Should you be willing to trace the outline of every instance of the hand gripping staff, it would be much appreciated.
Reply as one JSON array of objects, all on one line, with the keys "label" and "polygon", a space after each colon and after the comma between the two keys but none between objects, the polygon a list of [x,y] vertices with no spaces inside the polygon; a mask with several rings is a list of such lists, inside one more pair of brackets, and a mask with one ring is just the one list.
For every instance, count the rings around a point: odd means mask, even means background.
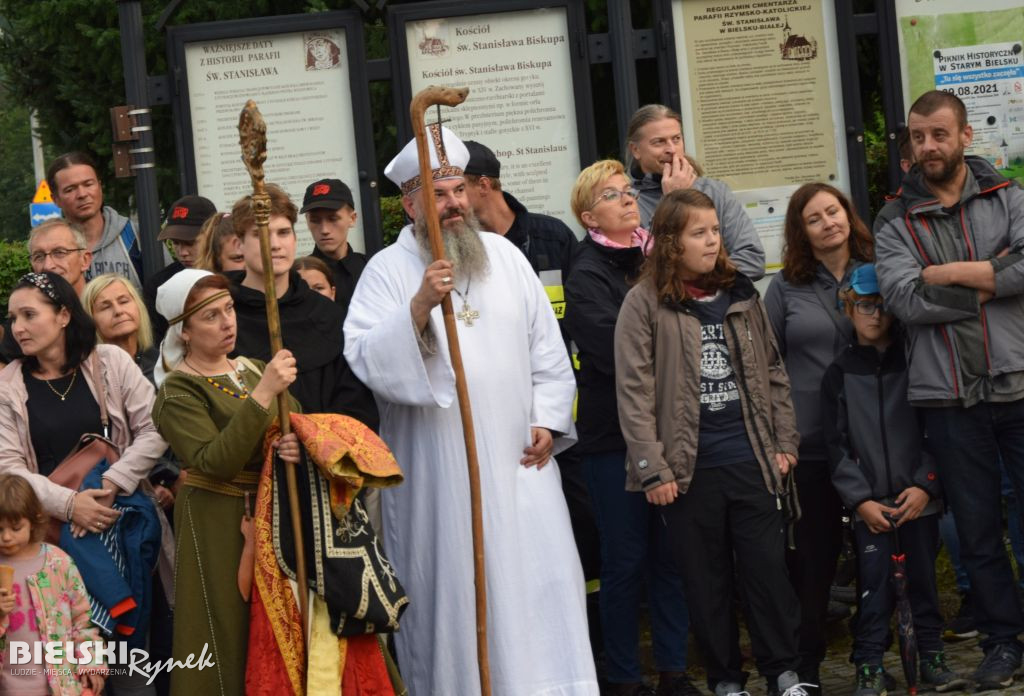
[{"label": "hand gripping staff", "polygon": [[[243,161],[253,183],[252,206],[259,233],[262,265],[265,282],[265,295],[271,356],[283,349],[280,320],[269,240],[270,195],[266,192],[263,164],[266,159],[266,125],[255,102],[248,100],[240,115],[238,128]],[[295,568],[301,619],[304,637],[308,628],[308,584],[295,465],[288,464],[285,468],[295,555]],[[288,391],[284,390],[278,397],[278,416],[282,436],[290,432]]]},{"label": "hand gripping staff", "polygon": [[[471,408],[451,297],[448,293],[441,304],[452,367],[455,373],[456,387],[463,429],[470,487],[476,609],[477,645],[479,676],[482,696],[491,696],[486,625],[486,583],[484,559],[484,541],[479,467]],[[432,254],[435,261],[445,258],[438,213],[436,208],[431,163],[425,124],[425,113],[430,106],[441,105],[455,107],[466,99],[470,89],[430,86],[415,94],[410,105],[411,121],[416,140],[421,182],[422,209],[426,219]]]}]

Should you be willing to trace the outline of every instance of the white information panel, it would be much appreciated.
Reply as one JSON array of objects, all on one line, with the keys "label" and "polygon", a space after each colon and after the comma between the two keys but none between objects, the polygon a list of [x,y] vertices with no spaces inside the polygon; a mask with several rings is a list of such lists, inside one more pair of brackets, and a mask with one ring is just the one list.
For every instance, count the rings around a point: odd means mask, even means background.
[{"label": "white information panel", "polygon": [[[282,186],[299,208],[307,185],[320,178],[339,178],[349,185],[358,201],[359,183],[345,32],[342,28],[185,43],[193,145],[198,193],[212,200],[220,210],[229,210],[235,201],[252,191],[250,179],[241,159],[237,126],[240,112],[249,98],[255,100],[267,125],[268,141],[266,169],[267,181]],[[310,253],[314,245],[302,215],[296,226],[299,256]],[[364,251],[363,231],[359,222],[349,231],[349,241],[357,251]]]},{"label": "white information panel", "polygon": [[674,0],[672,8],[686,150],[702,164],[706,175],[727,182],[749,213],[764,245],[768,271],[781,268],[783,222],[790,195],[802,184],[821,180],[849,193],[848,164],[843,119],[841,83],[833,2],[821,0]]},{"label": "white information panel", "polygon": [[[443,109],[442,118],[451,120],[444,124],[464,140],[476,140],[493,150],[501,163],[501,185],[532,212],[548,214],[561,219],[578,234],[583,234],[569,207],[569,193],[581,169],[580,164],[567,15],[564,7],[412,21],[405,24],[412,94],[429,85],[466,86],[470,91],[467,100],[455,109]],[[434,114],[427,114],[427,123],[435,120]]]},{"label": "white information panel", "polygon": [[904,104],[908,109],[920,94],[937,88],[959,96],[967,106],[969,122],[974,129],[974,140],[967,153],[984,157],[1005,175],[1024,183],[1024,5],[1018,0],[974,0],[968,5],[958,0],[931,0],[926,3],[915,0],[896,0]]}]

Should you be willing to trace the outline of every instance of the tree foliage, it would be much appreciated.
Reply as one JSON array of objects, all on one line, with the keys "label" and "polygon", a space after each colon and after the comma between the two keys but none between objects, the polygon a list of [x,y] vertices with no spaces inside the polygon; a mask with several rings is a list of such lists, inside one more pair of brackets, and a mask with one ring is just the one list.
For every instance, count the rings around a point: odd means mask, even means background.
[{"label": "tree foliage", "polygon": [[[0,0],[0,81],[16,109],[5,109],[0,102],[0,142],[4,146],[0,153],[3,162],[16,165],[0,171],[0,176],[32,177],[31,151],[18,145],[28,132],[27,119],[22,133],[2,127],[18,123],[27,108],[36,109],[41,125],[40,131],[48,158],[69,150],[83,150],[93,155],[99,164],[106,200],[120,210],[129,210],[135,182],[131,179],[115,179],[111,160],[112,142],[109,108],[125,103],[125,96],[117,2],[110,0]],[[343,9],[357,6],[349,0],[188,0],[182,4],[170,24],[183,24]],[[170,107],[154,107],[153,115],[159,195],[166,204],[180,196],[172,115]],[[147,70],[151,76],[167,73],[165,35],[154,27],[168,0],[151,0],[142,3]],[[368,36],[371,55],[387,56],[386,32],[380,30]],[[0,187],[0,210],[8,210],[16,200],[14,186]],[[3,216],[3,231],[10,236],[24,236],[28,228],[26,210],[23,222],[11,228]],[[382,27],[379,9],[373,7],[366,23]],[[392,124],[390,116],[383,124]]]},{"label": "tree foliage", "polygon": [[0,88],[0,237],[7,239],[22,238],[29,225],[29,212],[28,207],[35,190],[28,109],[13,100]]}]

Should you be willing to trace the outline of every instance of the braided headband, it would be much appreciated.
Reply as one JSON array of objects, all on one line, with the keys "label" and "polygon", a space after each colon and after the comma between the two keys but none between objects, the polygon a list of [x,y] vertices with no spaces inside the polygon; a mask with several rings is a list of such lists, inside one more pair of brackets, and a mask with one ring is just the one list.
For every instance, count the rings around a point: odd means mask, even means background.
[{"label": "braided headband", "polygon": [[58,305],[62,305],[55,288],[52,282],[45,273],[30,272],[21,277],[20,282],[27,282],[36,287],[42,292],[51,300]]},{"label": "braided headband", "polygon": [[228,290],[222,290],[199,302],[169,321],[169,325],[174,325],[182,322],[195,313],[206,306],[230,294]]}]

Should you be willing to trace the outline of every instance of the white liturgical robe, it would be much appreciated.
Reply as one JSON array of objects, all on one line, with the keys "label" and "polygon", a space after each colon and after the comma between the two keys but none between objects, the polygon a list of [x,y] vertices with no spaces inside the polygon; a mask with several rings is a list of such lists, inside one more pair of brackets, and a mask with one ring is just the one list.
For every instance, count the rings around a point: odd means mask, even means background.
[{"label": "white liturgical robe", "polygon": [[[520,465],[534,425],[567,435],[555,439],[556,454],[575,440],[571,414],[575,383],[562,339],[546,293],[519,249],[497,234],[481,233],[491,266],[487,276],[467,283],[455,273],[455,284],[478,315],[471,326],[456,321],[471,400],[480,466],[486,563],[488,637],[492,693],[496,696],[573,696],[598,694],[587,628],[584,581],[556,465],[553,459],[541,470]],[[409,306],[427,268],[410,226],[405,227],[396,242],[370,259],[355,290],[345,324],[345,358],[357,375],[376,395],[381,414],[381,435],[394,452],[405,474],[404,484],[381,493],[385,548],[411,600],[396,638],[400,669],[412,696],[472,696],[480,693],[477,663],[470,498],[463,433],[440,307],[433,308],[425,336],[437,343],[431,352],[416,334]],[[456,314],[464,301],[452,293]]]}]

